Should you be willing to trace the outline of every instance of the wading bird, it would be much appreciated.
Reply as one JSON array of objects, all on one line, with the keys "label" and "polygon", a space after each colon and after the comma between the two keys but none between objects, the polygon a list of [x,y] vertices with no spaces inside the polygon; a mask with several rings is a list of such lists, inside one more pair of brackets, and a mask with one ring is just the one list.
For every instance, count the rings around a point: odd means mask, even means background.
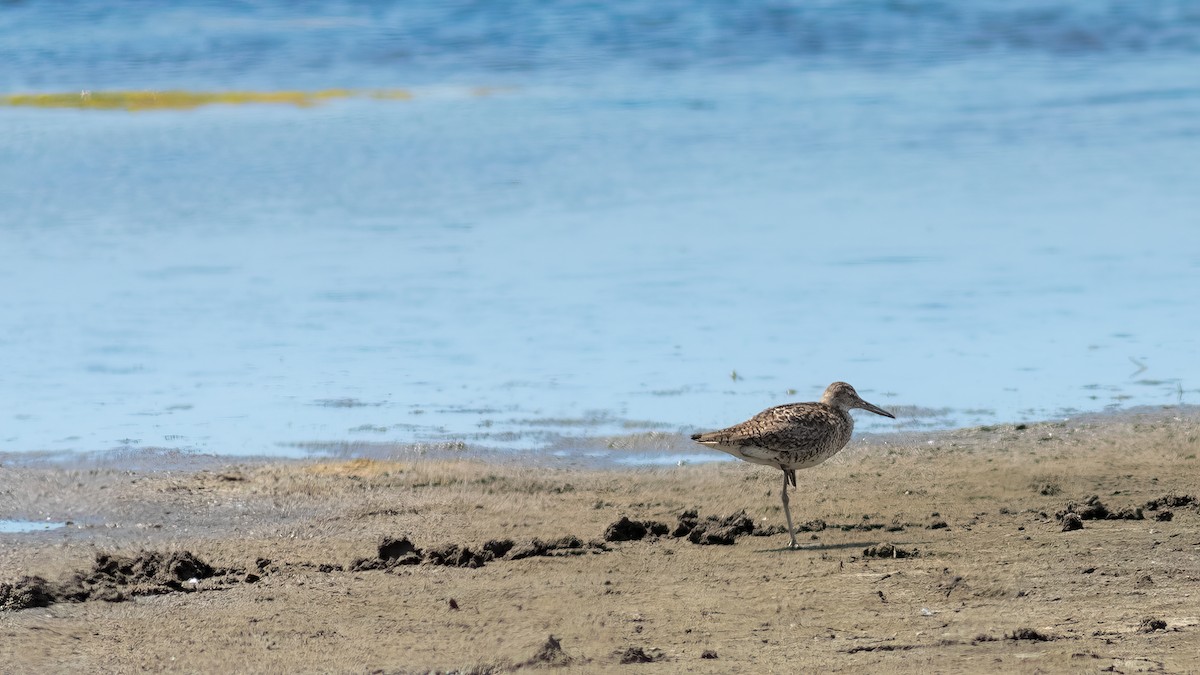
[{"label": "wading bird", "polygon": [[820,402],[790,403],[769,408],[742,423],[720,430],[692,435],[692,440],[749,462],[771,466],[782,470],[784,478],[781,495],[792,548],[797,547],[789,505],[787,485],[796,486],[795,471],[820,464],[841,450],[851,438],[854,423],[849,411],[857,408],[894,419],[894,415],[861,399],[852,386],[844,382],[833,382],[825,391]]}]

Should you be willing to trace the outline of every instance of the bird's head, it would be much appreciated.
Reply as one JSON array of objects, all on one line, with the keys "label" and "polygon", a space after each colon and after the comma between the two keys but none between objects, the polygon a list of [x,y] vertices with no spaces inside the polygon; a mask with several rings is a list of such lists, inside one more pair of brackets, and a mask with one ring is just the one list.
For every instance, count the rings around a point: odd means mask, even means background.
[{"label": "bird's head", "polygon": [[894,419],[894,415],[885,410],[865,401],[860,397],[852,386],[844,382],[833,382],[825,391],[822,397],[822,403],[846,410],[857,408]]}]

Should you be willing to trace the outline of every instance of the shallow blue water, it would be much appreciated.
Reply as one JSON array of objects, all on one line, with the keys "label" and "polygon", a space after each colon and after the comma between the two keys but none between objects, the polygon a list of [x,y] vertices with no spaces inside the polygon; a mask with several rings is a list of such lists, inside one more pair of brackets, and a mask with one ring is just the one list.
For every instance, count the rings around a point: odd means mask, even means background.
[{"label": "shallow blue water", "polygon": [[588,451],[645,442],[672,456],[693,451],[662,436],[737,422],[769,404],[816,398],[827,383],[841,378],[900,419],[859,419],[874,431],[1039,419],[1122,406],[1197,402],[1200,323],[1200,11],[1194,3],[738,3],[364,3],[320,4],[192,2],[161,10],[110,2],[65,12],[40,3],[0,8],[0,93],[76,90],[410,87],[412,101],[344,100],[309,109],[245,106],[140,113],[0,108],[0,452],[85,451],[155,447],[229,454],[282,454],[383,444]]},{"label": "shallow blue water", "polygon": [[60,522],[16,520],[0,519],[0,534],[7,534],[46,531],[63,527],[67,524]]}]

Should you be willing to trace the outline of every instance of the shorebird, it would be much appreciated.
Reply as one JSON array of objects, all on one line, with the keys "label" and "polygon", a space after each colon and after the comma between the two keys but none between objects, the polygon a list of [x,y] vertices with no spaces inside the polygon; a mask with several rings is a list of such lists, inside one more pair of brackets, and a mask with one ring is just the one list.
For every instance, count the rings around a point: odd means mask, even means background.
[{"label": "shorebird", "polygon": [[828,386],[819,402],[790,403],[769,408],[742,423],[721,430],[691,435],[692,440],[749,462],[774,467],[783,470],[783,488],[781,493],[792,549],[797,547],[787,493],[788,484],[796,486],[795,471],[818,465],[839,452],[850,441],[854,423],[849,411],[857,408],[894,419],[893,414],[861,399],[852,386],[844,382],[835,382]]}]

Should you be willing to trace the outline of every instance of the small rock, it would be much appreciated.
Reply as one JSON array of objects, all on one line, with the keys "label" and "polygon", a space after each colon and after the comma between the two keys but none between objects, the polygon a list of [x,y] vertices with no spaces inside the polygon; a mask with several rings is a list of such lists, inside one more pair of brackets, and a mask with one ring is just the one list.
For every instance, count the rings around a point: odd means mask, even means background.
[{"label": "small rock", "polygon": [[705,649],[701,654],[701,659],[717,659],[718,655],[716,651],[709,649]]}]

